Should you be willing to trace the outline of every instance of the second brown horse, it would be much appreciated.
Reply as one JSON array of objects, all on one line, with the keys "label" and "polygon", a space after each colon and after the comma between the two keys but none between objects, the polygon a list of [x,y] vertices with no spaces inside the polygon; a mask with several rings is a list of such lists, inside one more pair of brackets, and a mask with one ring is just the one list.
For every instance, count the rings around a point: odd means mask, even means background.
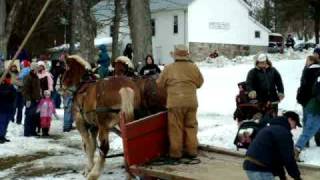
[{"label": "second brown horse", "polygon": [[[119,123],[119,112],[123,112],[127,121],[134,121],[134,110],[145,108],[151,108],[154,113],[154,108],[165,108],[165,93],[158,89],[152,81],[145,79],[139,79],[135,81],[129,78],[123,76],[111,77],[107,79],[101,80],[90,81],[90,65],[79,56],[73,55],[75,56],[69,56],[66,60],[66,70],[62,78],[63,88],[66,91],[71,91],[74,97],[73,104],[73,116],[78,130],[83,140],[83,146],[88,158],[88,162],[84,174],[89,180],[98,179],[103,169],[106,157],[109,150],[109,133],[112,127]],[[100,152],[97,161],[94,163],[94,156],[97,145],[97,138],[100,144],[99,148]],[[152,92],[149,91],[153,88]]]}]

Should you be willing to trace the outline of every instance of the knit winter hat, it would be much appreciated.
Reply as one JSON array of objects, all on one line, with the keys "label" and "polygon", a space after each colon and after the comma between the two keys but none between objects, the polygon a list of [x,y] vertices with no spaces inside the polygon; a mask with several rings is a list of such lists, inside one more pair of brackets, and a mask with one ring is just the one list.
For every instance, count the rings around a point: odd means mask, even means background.
[{"label": "knit winter hat", "polygon": [[313,53],[317,53],[320,57],[320,48],[318,47],[316,48],[315,48]]},{"label": "knit winter hat", "polygon": [[23,60],[21,64],[23,68],[24,67],[25,68],[26,67],[30,67],[30,62],[27,60]]},{"label": "knit winter hat", "polygon": [[44,93],[45,96],[50,96],[51,94],[52,93],[48,90],[45,90]]},{"label": "knit winter hat", "polygon": [[46,66],[44,61],[38,61],[37,65],[38,63],[38,66],[41,66],[46,67]]},{"label": "knit winter hat", "polygon": [[257,58],[257,62],[266,62],[268,59],[267,55],[262,53],[263,54],[260,54]]},{"label": "knit winter hat", "polygon": [[32,70],[37,70],[38,68],[38,64],[36,62],[32,62],[30,68]]}]

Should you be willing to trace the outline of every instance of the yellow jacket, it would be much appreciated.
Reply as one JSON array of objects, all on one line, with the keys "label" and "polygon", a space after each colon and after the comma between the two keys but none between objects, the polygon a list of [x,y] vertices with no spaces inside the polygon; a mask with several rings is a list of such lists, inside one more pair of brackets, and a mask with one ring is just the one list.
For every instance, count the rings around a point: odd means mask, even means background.
[{"label": "yellow jacket", "polygon": [[197,97],[196,93],[196,89],[201,87],[203,83],[203,77],[198,67],[192,62],[188,60],[177,60],[174,63],[167,65],[163,71],[160,75],[160,77],[157,81],[158,85],[166,89],[167,93],[167,108],[180,107],[198,107]]}]

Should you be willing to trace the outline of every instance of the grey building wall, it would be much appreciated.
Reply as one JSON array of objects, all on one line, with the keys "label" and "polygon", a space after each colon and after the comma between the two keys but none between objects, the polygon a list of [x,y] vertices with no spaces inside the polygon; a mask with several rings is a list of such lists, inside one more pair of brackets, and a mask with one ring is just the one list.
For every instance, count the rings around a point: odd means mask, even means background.
[{"label": "grey building wall", "polygon": [[193,61],[200,61],[204,60],[208,57],[210,53],[214,51],[215,49],[218,50],[219,55],[222,55],[231,59],[236,57],[237,56],[246,56],[251,54],[255,54],[259,52],[267,52],[267,46],[258,46],[240,45],[226,44],[206,43],[190,42],[189,45],[189,50],[191,54],[191,57]]}]

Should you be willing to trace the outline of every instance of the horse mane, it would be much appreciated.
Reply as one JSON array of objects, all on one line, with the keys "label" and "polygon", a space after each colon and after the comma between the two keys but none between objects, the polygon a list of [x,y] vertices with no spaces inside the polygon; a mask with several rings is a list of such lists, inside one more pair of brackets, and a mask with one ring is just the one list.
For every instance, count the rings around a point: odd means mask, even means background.
[{"label": "horse mane", "polygon": [[128,57],[124,56],[120,56],[116,58],[115,62],[117,63],[118,62],[126,64],[129,68],[134,69],[134,65],[130,59]]},{"label": "horse mane", "polygon": [[81,57],[77,55],[71,55],[73,56],[68,56],[66,60],[66,63],[69,68],[66,70],[63,76],[63,81],[66,86],[69,86],[78,84],[81,80],[84,74],[85,76],[86,71],[91,70],[91,68],[90,64]]},{"label": "horse mane", "polygon": [[76,55],[70,55],[72,56],[68,56],[67,61],[68,59],[72,59],[74,60],[84,67],[86,70],[90,70],[92,69],[90,64],[81,57],[82,56]]}]

